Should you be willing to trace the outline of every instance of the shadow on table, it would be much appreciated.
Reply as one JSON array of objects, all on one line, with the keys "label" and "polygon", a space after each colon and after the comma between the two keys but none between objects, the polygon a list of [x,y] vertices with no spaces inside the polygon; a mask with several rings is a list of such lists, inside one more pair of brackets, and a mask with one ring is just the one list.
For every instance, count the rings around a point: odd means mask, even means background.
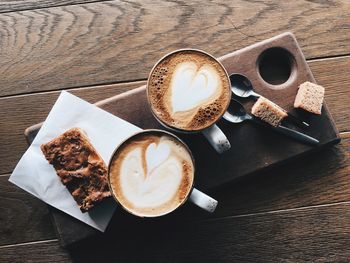
[{"label": "shadow on table", "polygon": [[[302,217],[295,216],[293,212],[258,214],[251,216],[238,216],[242,214],[253,213],[312,205],[333,201],[339,201],[345,190],[343,168],[349,165],[349,159],[343,145],[348,146],[350,140],[344,140],[342,144],[314,155],[308,156],[268,171],[244,178],[224,188],[219,189],[209,193],[220,201],[216,213],[210,215],[188,203],[172,214],[159,219],[140,219],[128,214],[120,209],[116,214],[106,233],[80,242],[70,247],[69,251],[74,262],[184,262],[230,262],[249,258],[256,259],[262,256],[265,260],[269,259],[274,260],[274,255],[281,253],[281,258],[289,258],[288,254],[293,250],[303,250],[303,235],[309,235],[309,221],[302,223]],[[289,243],[293,241],[292,249],[285,246],[284,242]]]}]

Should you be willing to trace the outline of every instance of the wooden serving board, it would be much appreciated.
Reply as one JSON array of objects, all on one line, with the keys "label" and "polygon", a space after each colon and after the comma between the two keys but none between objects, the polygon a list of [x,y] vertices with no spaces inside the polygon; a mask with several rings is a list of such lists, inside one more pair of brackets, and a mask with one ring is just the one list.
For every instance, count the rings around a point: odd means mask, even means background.
[{"label": "wooden serving board", "polygon": [[[248,77],[257,92],[273,101],[285,109],[306,120],[311,126],[304,132],[318,139],[321,143],[316,147],[300,143],[277,133],[267,127],[260,127],[253,123],[231,124],[221,120],[218,124],[230,140],[232,146],[231,150],[221,155],[217,154],[202,135],[188,135],[178,134],[189,146],[193,152],[196,163],[196,187],[206,190],[220,187],[240,177],[257,173],[263,169],[271,168],[306,154],[339,142],[340,137],[325,102],[322,111],[322,115],[318,116],[299,111],[293,109],[293,103],[299,84],[307,81],[316,82],[308,66],[294,35],[290,33],[285,33],[226,55],[219,58],[229,74],[240,73]],[[128,92],[96,103],[99,107],[144,129],[151,128],[165,129],[154,119],[147,104],[145,85]],[[51,208],[53,218],[60,238],[63,245],[70,245],[80,240],[97,233],[94,229],[55,209]],[[32,141],[40,128],[40,123],[28,128],[25,132],[28,142]],[[253,101],[248,99],[242,101],[248,111],[252,107]],[[286,76],[287,81],[279,85],[268,84],[261,76],[272,83],[279,82]],[[111,225],[119,224],[117,220],[112,220]],[[116,228],[111,226],[106,231],[111,231]],[[288,79],[288,70],[291,74]],[[287,54],[284,63],[283,58]],[[271,65],[276,64],[277,68]]]}]

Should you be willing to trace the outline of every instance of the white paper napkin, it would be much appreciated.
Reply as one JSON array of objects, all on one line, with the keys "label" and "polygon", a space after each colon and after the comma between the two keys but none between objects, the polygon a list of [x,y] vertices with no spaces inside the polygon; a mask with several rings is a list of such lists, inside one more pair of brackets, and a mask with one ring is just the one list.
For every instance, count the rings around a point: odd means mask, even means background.
[{"label": "white paper napkin", "polygon": [[114,212],[116,205],[113,200],[103,202],[87,213],[82,213],[71,195],[67,189],[61,182],[52,165],[48,163],[40,149],[40,145],[49,141],[73,127],[78,127],[85,131],[92,144],[102,157],[107,164],[115,148],[124,140],[131,135],[141,130],[141,129],[75,96],[67,92],[63,91],[54,105],[42,127],[29,148],[24,154],[15,168],[9,180],[11,182],[54,207],[103,232],[106,228]]}]

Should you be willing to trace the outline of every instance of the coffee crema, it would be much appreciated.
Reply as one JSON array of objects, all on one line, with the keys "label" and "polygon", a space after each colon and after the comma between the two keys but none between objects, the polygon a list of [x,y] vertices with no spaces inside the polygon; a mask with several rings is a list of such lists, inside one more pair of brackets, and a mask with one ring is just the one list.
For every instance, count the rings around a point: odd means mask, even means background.
[{"label": "coffee crema", "polygon": [[215,59],[206,54],[196,50],[181,50],[164,57],[153,69],[149,78],[147,88],[148,98],[153,113],[164,123],[168,126],[178,129],[188,131],[196,131],[204,129],[216,122],[224,113],[227,109],[231,98],[230,83],[225,70]]},{"label": "coffee crema", "polygon": [[174,210],[184,202],[191,191],[194,177],[194,167],[192,158],[186,147],[179,141],[173,137],[164,133],[156,132],[148,132],[138,134],[130,138],[119,147],[113,156],[110,163],[109,172],[110,187],[117,201],[127,210],[131,213],[143,217],[152,217],[166,214]]}]

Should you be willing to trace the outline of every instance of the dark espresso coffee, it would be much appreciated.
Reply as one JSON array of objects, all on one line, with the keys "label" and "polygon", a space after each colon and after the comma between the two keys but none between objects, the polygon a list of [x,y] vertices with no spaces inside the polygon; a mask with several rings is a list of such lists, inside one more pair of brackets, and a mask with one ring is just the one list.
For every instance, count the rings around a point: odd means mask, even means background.
[{"label": "dark espresso coffee", "polygon": [[222,65],[215,59],[209,55],[200,51],[194,50],[180,50],[165,57],[153,68],[148,81],[147,90],[148,98],[152,111],[160,121],[173,128],[188,131],[197,131],[205,129],[215,123],[225,112],[229,104],[231,97],[230,83],[226,72]]},{"label": "dark espresso coffee", "polygon": [[112,193],[119,203],[127,210],[131,213],[143,217],[152,217],[164,215],[174,210],[185,202],[192,188],[194,176],[194,166],[191,155],[185,145],[174,137],[162,132],[153,131],[138,134],[130,138],[117,149],[111,160],[109,170],[109,180]]}]

